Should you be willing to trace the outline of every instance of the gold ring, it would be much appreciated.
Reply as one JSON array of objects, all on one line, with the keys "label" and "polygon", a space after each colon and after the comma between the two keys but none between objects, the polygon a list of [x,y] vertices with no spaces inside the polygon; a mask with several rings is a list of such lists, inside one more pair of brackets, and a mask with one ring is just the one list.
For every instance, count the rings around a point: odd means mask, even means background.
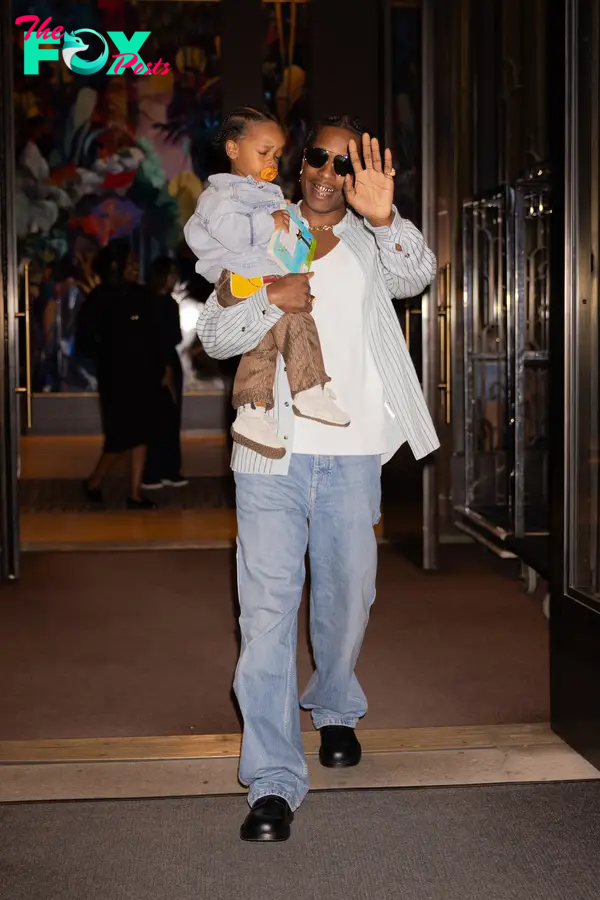
[{"label": "gold ring", "polygon": [[390,173],[387,174],[387,177],[392,178],[394,178],[396,174],[396,172],[395,168],[392,168],[390,172]]}]

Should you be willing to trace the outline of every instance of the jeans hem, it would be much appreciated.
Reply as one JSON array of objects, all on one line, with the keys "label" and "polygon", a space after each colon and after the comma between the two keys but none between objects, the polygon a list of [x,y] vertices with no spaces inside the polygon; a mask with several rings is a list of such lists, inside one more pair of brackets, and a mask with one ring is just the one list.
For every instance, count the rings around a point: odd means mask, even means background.
[{"label": "jeans hem", "polygon": [[277,784],[272,783],[265,785],[250,789],[247,799],[251,808],[257,801],[266,796],[275,796],[280,797],[286,801],[293,812],[298,808],[304,799],[305,793],[299,798],[294,794]]},{"label": "jeans hem", "polygon": [[313,721],[314,727],[318,730],[327,726],[340,726],[347,727],[355,729],[360,717],[345,717],[347,718],[339,717],[313,717]]}]

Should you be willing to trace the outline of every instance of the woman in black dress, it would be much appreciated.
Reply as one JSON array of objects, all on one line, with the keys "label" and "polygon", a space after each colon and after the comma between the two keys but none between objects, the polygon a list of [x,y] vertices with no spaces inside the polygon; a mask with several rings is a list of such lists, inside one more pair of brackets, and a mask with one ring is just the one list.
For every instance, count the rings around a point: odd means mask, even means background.
[{"label": "woman in black dress", "polygon": [[161,399],[157,412],[157,427],[148,448],[142,486],[143,490],[157,490],[165,486],[183,487],[189,483],[181,474],[181,451],[180,438],[183,388],[183,371],[177,347],[182,341],[178,304],[172,295],[177,279],[177,271],[173,260],[168,257],[161,257],[154,260],[151,266],[147,284],[153,295],[157,310],[161,339],[162,353],[166,368]]},{"label": "woman in black dress", "polygon": [[140,490],[147,449],[157,426],[157,409],[160,402],[165,370],[156,305],[150,289],[137,283],[138,266],[128,240],[113,240],[99,254],[95,262],[95,269],[102,282],[92,291],[83,305],[79,317],[77,339],[79,352],[94,359],[96,364],[104,440],[103,453],[93,473],[85,483],[86,494],[92,502],[102,502],[102,482],[115,462],[125,451],[130,453],[130,486],[127,506],[131,509],[152,509],[156,505],[142,496]]}]

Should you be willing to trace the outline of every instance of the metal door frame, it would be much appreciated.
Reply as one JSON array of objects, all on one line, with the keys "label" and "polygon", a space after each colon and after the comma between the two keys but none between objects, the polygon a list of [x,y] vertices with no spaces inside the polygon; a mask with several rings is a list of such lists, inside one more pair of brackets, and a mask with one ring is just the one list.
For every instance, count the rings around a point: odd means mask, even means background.
[{"label": "metal door frame", "polygon": [[[588,99],[593,112],[599,105],[600,80],[597,74],[590,85],[586,76],[581,77],[582,56],[580,52],[581,30],[580,16],[581,0],[570,0],[567,4],[569,27],[567,31],[567,98],[565,122],[567,153],[565,172],[564,297],[564,414],[563,521],[562,585],[564,598],[600,611],[600,603],[578,590],[577,575],[572,568],[571,551],[578,539],[577,469],[578,457],[581,452],[579,444],[579,412],[577,401],[580,377],[579,340],[584,334],[589,342],[588,368],[599,353],[597,332],[598,248],[598,204],[597,191],[600,186],[597,139],[598,125],[588,106],[582,104],[582,97]],[[589,67],[595,73],[600,52],[600,41],[596,36],[596,44],[591,44]],[[587,488],[591,496],[598,496],[598,474],[596,466],[590,473]],[[600,14],[600,0],[592,0],[591,16],[596,22]],[[598,409],[592,403],[592,431],[598,431]],[[582,125],[589,130],[582,145]],[[597,552],[597,534],[594,543]]]},{"label": "metal door frame", "polygon": [[[557,227],[553,230],[551,266],[553,276],[551,346],[551,402],[556,415],[551,417],[552,489],[550,640],[550,687],[552,727],[564,740],[595,766],[600,765],[600,595],[592,576],[593,568],[587,561],[587,580],[581,579],[580,560],[573,557],[572,551],[579,548],[579,524],[587,525],[589,519],[581,515],[579,500],[598,490],[592,479],[585,489],[579,480],[578,454],[588,451],[583,466],[597,465],[597,455],[585,431],[582,444],[579,423],[588,421],[580,408],[578,387],[597,386],[597,373],[581,370],[578,357],[583,342],[597,341],[598,335],[588,334],[597,322],[598,286],[597,235],[598,148],[593,139],[598,117],[589,113],[598,109],[600,84],[598,78],[600,0],[564,0],[552,10],[552,31],[554,39],[551,93],[553,103],[563,111],[552,124],[554,178],[559,186],[553,205]],[[587,344],[592,353],[581,364],[598,366],[599,345]]]},{"label": "metal door frame", "polygon": [[13,102],[12,2],[1,3],[0,16],[0,46],[2,53],[0,64],[0,126],[3,130],[0,145],[0,263],[2,274],[0,285],[0,336],[2,340],[2,365],[0,369],[0,383],[2,402],[0,421],[0,579],[17,579],[20,572],[18,478],[20,429],[19,424],[19,408],[18,315],[19,291],[16,244],[14,115]]},{"label": "metal door frame", "polygon": [[[421,130],[422,162],[422,228],[425,239],[432,251],[436,253],[437,211],[435,133],[435,0],[422,0],[422,39],[421,66],[422,79]],[[425,399],[434,419],[439,408],[440,362],[438,358],[439,337],[438,281],[437,275],[422,297],[422,383]],[[423,569],[428,570],[437,569],[439,552],[439,526],[438,467],[436,456],[425,462],[423,473]]]},{"label": "metal door frame", "polygon": [[[407,0],[402,5],[421,10],[421,95],[420,126],[421,148],[421,198],[422,216],[421,229],[428,244],[435,254],[437,222],[435,171],[435,14],[436,0]],[[438,356],[439,344],[438,279],[437,277],[423,294],[420,305],[410,309],[412,315],[418,314],[421,320],[422,386],[425,399],[434,421],[440,409],[439,361]],[[422,526],[419,537],[420,563],[425,570],[432,570],[438,568],[439,527],[438,458],[425,459],[422,470]],[[381,0],[383,61],[384,136],[387,147],[392,145],[392,66],[391,15],[395,0]],[[410,315],[407,315],[405,334],[410,343]]]}]

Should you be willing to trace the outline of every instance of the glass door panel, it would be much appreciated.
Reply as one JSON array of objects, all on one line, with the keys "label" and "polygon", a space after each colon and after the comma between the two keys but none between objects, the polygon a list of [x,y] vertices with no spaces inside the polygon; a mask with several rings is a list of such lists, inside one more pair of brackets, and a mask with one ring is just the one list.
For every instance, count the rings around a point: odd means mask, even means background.
[{"label": "glass door panel", "polygon": [[466,508],[481,517],[493,527],[507,532],[510,528],[512,505],[511,473],[512,469],[514,416],[513,412],[513,318],[511,314],[512,286],[509,282],[512,270],[510,263],[512,248],[512,192],[503,190],[464,205],[463,234],[465,385],[465,450]]}]

